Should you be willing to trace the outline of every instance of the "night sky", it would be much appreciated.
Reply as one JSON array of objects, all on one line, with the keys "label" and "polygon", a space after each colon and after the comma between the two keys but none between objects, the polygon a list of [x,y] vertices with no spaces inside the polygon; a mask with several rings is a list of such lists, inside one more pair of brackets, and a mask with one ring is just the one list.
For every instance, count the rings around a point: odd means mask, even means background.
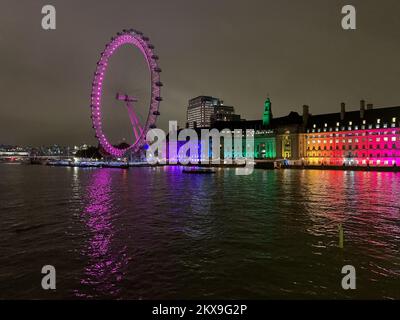
[{"label": "night sky", "polygon": [[[303,104],[309,104],[311,113],[326,113],[339,111],[342,100],[351,108],[358,108],[360,98],[381,106],[400,105],[400,0],[386,0],[339,1],[331,0],[264,0],[260,1],[210,0],[108,1],[0,0],[0,144],[40,145],[96,143],[90,119],[90,93],[92,77],[100,53],[112,35],[125,28],[136,28],[149,36],[160,59],[163,99],[158,126],[166,129],[168,120],[177,120],[184,126],[188,99],[202,94],[220,97],[246,119],[260,119],[264,100],[269,92],[274,116],[284,116],[292,110],[301,113]],[[104,115],[105,130],[115,142],[124,137],[130,139],[129,121],[124,108],[112,98],[118,89],[139,96],[138,113],[145,114],[149,91],[149,79],[144,62],[136,49],[126,47],[113,57],[106,84]],[[47,32],[41,28],[41,7],[46,4],[55,5],[57,12],[57,30]],[[357,31],[344,31],[341,27],[341,6],[352,4],[357,8]]]}]

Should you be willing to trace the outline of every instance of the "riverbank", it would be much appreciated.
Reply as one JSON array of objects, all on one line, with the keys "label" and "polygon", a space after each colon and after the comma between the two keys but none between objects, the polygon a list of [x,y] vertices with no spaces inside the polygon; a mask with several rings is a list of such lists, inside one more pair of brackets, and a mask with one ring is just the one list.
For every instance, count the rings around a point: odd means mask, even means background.
[{"label": "riverbank", "polygon": [[391,172],[400,172],[400,167],[377,167],[355,166],[314,166],[310,165],[306,166],[299,166],[291,165],[293,166],[282,167],[282,169],[287,169],[308,170],[330,170],[351,171],[360,171]]},{"label": "riverbank", "polygon": [[[205,168],[237,168],[244,167],[244,165],[230,164],[192,164],[188,165],[174,164],[150,164],[146,162],[128,162],[130,163],[115,161],[106,162],[108,161],[88,161],[76,162],[61,160],[63,161],[30,160],[32,161],[2,161],[0,163],[17,164],[45,165],[52,166],[62,166],[88,168],[119,168],[123,169],[139,167],[149,167],[172,166],[193,167],[193,166]],[[254,169],[273,170],[293,169],[298,170],[324,170],[347,171],[363,171],[386,172],[400,172],[400,167],[392,166],[383,166],[379,167],[373,166],[336,166],[300,165],[282,165],[272,161],[258,161],[256,160],[254,164]]]}]

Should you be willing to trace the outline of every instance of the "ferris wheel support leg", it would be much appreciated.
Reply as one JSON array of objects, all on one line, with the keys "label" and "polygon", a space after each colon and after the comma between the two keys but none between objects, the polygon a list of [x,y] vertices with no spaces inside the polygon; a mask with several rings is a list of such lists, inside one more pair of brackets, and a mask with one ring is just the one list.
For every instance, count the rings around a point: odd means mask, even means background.
[{"label": "ferris wheel support leg", "polygon": [[137,131],[136,128],[136,116],[132,108],[127,104],[127,109],[130,120],[130,122],[131,122],[135,137],[136,140],[139,139],[140,135]]},{"label": "ferris wheel support leg", "polygon": [[136,123],[137,126],[140,133],[141,135],[143,131],[143,129],[137,116],[136,113],[133,113]]},{"label": "ferris wheel support leg", "polygon": [[130,110],[130,113],[133,117],[133,121],[135,121],[131,124],[134,126],[136,125],[138,128],[140,136],[141,135],[143,131],[143,129],[137,116],[134,110],[134,107],[132,103],[128,102],[127,101],[126,107],[127,105],[128,110]]}]

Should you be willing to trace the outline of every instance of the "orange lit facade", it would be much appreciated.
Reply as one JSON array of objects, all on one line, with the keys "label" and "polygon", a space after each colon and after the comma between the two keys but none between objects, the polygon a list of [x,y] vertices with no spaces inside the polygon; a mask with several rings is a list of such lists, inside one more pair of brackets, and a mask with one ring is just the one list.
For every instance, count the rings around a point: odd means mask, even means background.
[{"label": "orange lit facade", "polygon": [[383,108],[375,109],[370,108],[365,111],[363,101],[361,101],[361,110],[346,113],[342,105],[342,113],[316,116],[310,116],[306,131],[303,135],[303,164],[308,165],[331,166],[400,166],[400,107]]}]

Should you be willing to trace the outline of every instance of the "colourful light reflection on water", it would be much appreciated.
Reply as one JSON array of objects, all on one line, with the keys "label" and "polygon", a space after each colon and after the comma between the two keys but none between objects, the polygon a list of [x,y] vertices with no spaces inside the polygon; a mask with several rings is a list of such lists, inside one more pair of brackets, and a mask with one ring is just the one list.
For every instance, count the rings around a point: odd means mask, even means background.
[{"label": "colourful light reflection on water", "polygon": [[112,193],[112,174],[116,172],[111,169],[103,169],[94,171],[86,191],[87,203],[81,218],[85,221],[90,235],[88,242],[81,253],[88,262],[84,270],[83,276],[80,282],[82,287],[76,291],[76,296],[88,298],[100,298],[104,296],[117,296],[121,290],[120,283],[123,279],[124,269],[127,265],[128,261],[127,256],[125,251],[126,247],[120,249],[113,247],[113,241],[115,234],[113,223],[115,216],[115,212],[113,215],[114,199]]}]

